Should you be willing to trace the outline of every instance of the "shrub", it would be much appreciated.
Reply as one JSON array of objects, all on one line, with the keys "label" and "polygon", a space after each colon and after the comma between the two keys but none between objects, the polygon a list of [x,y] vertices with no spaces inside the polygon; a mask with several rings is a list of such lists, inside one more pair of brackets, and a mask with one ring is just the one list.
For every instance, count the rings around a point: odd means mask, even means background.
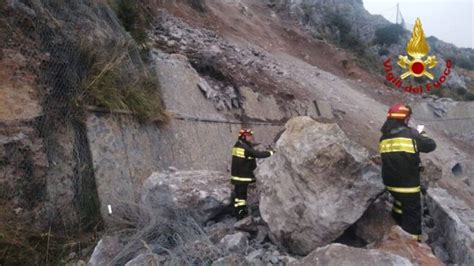
[{"label": "shrub", "polygon": [[385,56],[389,54],[390,53],[388,49],[382,48],[378,51],[379,56]]},{"label": "shrub", "polygon": [[464,95],[464,99],[468,101],[474,101],[474,93],[468,92]]},{"label": "shrub", "polygon": [[357,54],[357,55],[364,56],[367,47],[364,44],[360,39],[358,35],[353,32],[351,24],[344,15],[338,12],[331,11],[327,11],[327,21],[329,22],[329,26],[336,27],[339,32],[339,45],[343,48],[349,49]]},{"label": "shrub", "polygon": [[457,56],[454,60],[455,64],[460,67],[469,70],[474,70],[474,56],[470,55],[472,56]]},{"label": "shrub", "polygon": [[138,1],[132,0],[118,0],[114,8],[117,15],[123,27],[128,31],[138,44],[146,43],[147,35],[145,30],[147,27],[147,19],[141,11]]},{"label": "shrub", "polygon": [[340,33],[340,37],[348,35],[350,32],[352,27],[350,23],[344,16],[344,15],[338,12],[328,11],[327,14],[327,21],[329,22],[329,26],[333,26],[337,28],[338,29]]},{"label": "shrub", "polygon": [[187,0],[189,5],[193,8],[201,12],[206,12],[206,7],[205,0]]},{"label": "shrub", "polygon": [[398,24],[390,24],[390,25],[380,28],[378,28],[375,32],[375,37],[374,42],[377,44],[386,45],[390,45],[395,44],[399,42],[400,38],[404,32],[404,30],[402,26]]}]

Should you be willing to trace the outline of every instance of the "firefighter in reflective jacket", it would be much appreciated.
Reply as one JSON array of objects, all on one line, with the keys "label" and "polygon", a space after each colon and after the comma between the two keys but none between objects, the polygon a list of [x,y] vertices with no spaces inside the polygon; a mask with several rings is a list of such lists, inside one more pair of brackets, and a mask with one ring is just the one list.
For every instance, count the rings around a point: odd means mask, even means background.
[{"label": "firefighter in reflective jacket", "polygon": [[384,184],[395,200],[392,211],[393,216],[399,225],[407,232],[411,234],[419,241],[421,241],[421,226],[422,212],[420,194],[420,172],[421,164],[419,152],[427,153],[435,150],[436,146],[435,141],[427,137],[425,132],[420,132],[407,126],[411,115],[411,108],[403,104],[396,104],[389,108],[386,121],[381,129],[382,135],[379,146],[382,162],[382,175]]},{"label": "firefighter in reflective jacket", "polygon": [[265,158],[271,156],[275,151],[257,151],[252,146],[254,133],[249,129],[241,129],[239,133],[239,138],[232,150],[231,182],[234,186],[234,197],[233,201],[234,205],[234,213],[237,218],[241,219],[248,215],[247,206],[247,189],[249,184],[255,182],[255,177],[253,172],[257,166],[256,162],[256,158]]}]

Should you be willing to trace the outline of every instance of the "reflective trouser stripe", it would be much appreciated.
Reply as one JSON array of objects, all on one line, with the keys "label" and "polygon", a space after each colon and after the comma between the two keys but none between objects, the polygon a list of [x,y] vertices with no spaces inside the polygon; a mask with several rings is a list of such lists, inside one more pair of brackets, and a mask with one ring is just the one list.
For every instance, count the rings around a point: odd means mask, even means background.
[{"label": "reflective trouser stripe", "polygon": [[397,200],[396,201],[395,199],[394,204],[398,206],[402,206],[401,202]]},{"label": "reflective trouser stripe", "polygon": [[246,200],[242,199],[235,198],[234,201],[234,207],[245,206],[246,206]]},{"label": "reflective trouser stripe", "polygon": [[413,139],[407,138],[390,138],[392,139],[388,139],[382,140],[379,144],[379,149],[380,153],[399,152],[416,153],[416,152]]},{"label": "reflective trouser stripe", "polygon": [[414,187],[394,187],[386,186],[386,189],[389,191],[400,193],[416,193],[421,191],[420,188],[420,186]]},{"label": "reflective trouser stripe", "polygon": [[394,206],[393,205],[392,211],[397,213],[402,214],[402,210]]},{"label": "reflective trouser stripe", "polygon": [[247,182],[251,182],[255,179],[247,177],[242,177],[232,176],[231,179],[232,180]]},{"label": "reflective trouser stripe", "polygon": [[412,238],[418,241],[421,241],[422,239],[422,235],[412,235]]}]

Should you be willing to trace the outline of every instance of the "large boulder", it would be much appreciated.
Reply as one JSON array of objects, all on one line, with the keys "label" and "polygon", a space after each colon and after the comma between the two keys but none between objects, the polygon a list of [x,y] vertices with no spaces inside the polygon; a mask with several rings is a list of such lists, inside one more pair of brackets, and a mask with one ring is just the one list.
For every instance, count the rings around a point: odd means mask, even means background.
[{"label": "large boulder", "polygon": [[229,178],[227,174],[221,172],[201,170],[203,171],[181,171],[157,173],[153,173],[145,182],[143,187],[142,200],[145,205],[157,212],[159,212],[166,216],[169,209],[179,209],[188,211],[196,221],[203,223],[213,218],[230,204],[231,188]]},{"label": "large boulder", "polygon": [[449,258],[449,263],[453,263],[461,265],[474,265],[474,210],[467,205],[464,201],[452,195],[447,191],[441,188],[429,188],[425,200],[435,225],[433,230],[428,232],[430,240],[435,251],[444,249],[448,252]]},{"label": "large boulder", "polygon": [[373,200],[384,190],[379,169],[369,159],[368,151],[347,138],[343,131],[335,124],[327,124],[319,123],[308,117],[297,117],[290,120],[286,125],[286,130],[276,144],[276,154],[263,162],[257,170],[257,175],[261,188],[260,210],[262,217],[268,225],[271,232],[271,239],[288,248],[291,253],[305,255],[316,248],[330,243],[343,233],[349,226],[358,220]]},{"label": "large boulder", "polygon": [[395,265],[399,266],[404,265],[414,265],[407,259],[387,252],[350,247],[342,244],[331,244],[317,249],[301,260],[297,262],[290,263],[291,266],[305,266],[332,265],[336,266],[343,265],[375,265]]}]

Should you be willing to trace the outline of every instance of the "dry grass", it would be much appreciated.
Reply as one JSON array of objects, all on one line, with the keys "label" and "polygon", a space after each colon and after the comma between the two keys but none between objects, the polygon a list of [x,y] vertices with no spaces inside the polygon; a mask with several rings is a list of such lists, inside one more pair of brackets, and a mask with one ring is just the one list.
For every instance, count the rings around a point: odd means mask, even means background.
[{"label": "dry grass", "polygon": [[120,265],[124,264],[142,252],[149,251],[167,258],[166,265],[209,265],[215,260],[226,255],[225,251],[213,244],[207,235],[202,226],[195,221],[188,212],[178,209],[168,202],[163,202],[163,198],[153,195],[153,199],[148,198],[146,203],[137,204],[128,202],[120,202],[120,208],[114,217],[115,227],[109,233],[120,236],[121,241],[125,241],[125,245],[114,257],[110,263],[112,265]]},{"label": "dry grass", "polygon": [[142,66],[133,64],[129,53],[130,49],[134,49],[132,43],[127,43],[111,45],[98,50],[91,47],[84,47],[84,53],[87,59],[88,68],[90,74],[88,79],[84,82],[83,91],[78,100],[81,105],[92,105],[105,108],[111,111],[117,110],[133,112],[141,122],[150,121],[167,124],[170,118],[165,109],[161,96],[159,83],[155,75]]},{"label": "dry grass", "polygon": [[95,243],[94,232],[88,233],[79,232],[61,233],[49,231],[41,232],[37,230],[31,225],[25,222],[14,221],[10,218],[4,216],[12,211],[1,208],[6,211],[2,214],[0,226],[0,265],[62,265],[67,261],[63,260],[71,253],[81,254],[85,250],[90,250]]}]

